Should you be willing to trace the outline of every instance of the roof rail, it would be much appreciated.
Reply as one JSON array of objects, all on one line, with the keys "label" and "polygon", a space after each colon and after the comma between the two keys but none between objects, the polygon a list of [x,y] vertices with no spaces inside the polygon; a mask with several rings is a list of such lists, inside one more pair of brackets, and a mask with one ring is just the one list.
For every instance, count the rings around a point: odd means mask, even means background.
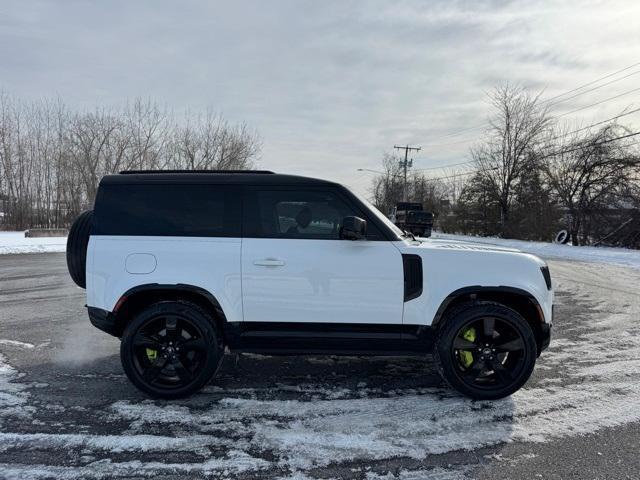
[{"label": "roof rail", "polygon": [[241,174],[275,174],[275,172],[267,170],[181,170],[126,170],[118,172],[121,174],[192,174]]}]

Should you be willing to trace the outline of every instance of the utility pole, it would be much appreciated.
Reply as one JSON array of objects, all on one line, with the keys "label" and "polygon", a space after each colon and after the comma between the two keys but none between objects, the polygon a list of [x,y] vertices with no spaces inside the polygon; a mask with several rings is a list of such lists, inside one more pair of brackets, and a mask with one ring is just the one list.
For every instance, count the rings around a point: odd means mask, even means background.
[{"label": "utility pole", "polygon": [[409,145],[403,146],[395,146],[394,144],[394,149],[403,150],[405,151],[404,161],[400,160],[400,166],[403,168],[404,174],[403,201],[408,201],[407,181],[407,172],[408,168],[412,167],[413,159],[408,160],[408,155],[409,151],[415,151],[417,152],[421,150],[421,147],[410,147]]}]

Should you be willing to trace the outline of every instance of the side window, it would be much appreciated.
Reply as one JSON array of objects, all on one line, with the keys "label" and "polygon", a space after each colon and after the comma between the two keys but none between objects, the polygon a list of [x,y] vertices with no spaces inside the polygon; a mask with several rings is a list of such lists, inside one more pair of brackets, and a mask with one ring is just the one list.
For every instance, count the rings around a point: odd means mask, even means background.
[{"label": "side window", "polygon": [[94,227],[94,234],[101,235],[214,237],[240,237],[241,224],[240,207],[241,198],[238,187],[190,184],[162,184],[102,186],[97,197]]},{"label": "side window", "polygon": [[246,221],[245,236],[252,236],[274,238],[325,239],[339,239],[339,234],[342,221],[345,216],[363,216],[360,212],[356,211],[337,194],[329,190],[261,190],[255,189],[250,196],[253,200],[248,203],[253,206],[254,213]]}]

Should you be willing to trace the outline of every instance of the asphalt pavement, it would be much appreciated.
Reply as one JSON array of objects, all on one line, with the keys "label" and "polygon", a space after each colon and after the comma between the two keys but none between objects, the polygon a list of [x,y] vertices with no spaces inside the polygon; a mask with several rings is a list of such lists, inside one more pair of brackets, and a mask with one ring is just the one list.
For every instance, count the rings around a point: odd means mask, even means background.
[{"label": "asphalt pavement", "polygon": [[[610,417],[598,424],[597,409],[584,410],[578,401],[584,387],[584,402],[602,402],[602,416],[606,416],[607,402],[599,393],[602,379],[590,374],[577,377],[564,369],[577,358],[566,350],[585,343],[582,329],[616,328],[588,323],[597,320],[605,303],[626,294],[620,313],[639,297],[638,286],[616,287],[583,264],[560,261],[549,262],[559,281],[553,343],[547,362],[544,353],[526,391],[494,406],[489,402],[472,402],[461,398],[442,383],[430,359],[404,358],[226,356],[218,377],[197,396],[174,402],[152,401],[136,390],[125,378],[118,357],[119,341],[91,327],[86,316],[84,291],[73,284],[67,274],[64,254],[0,255],[0,478],[298,478],[417,479],[510,478],[607,479],[640,478],[640,425],[633,411],[623,411],[615,402]],[[627,383],[617,381],[607,394],[633,397],[639,374],[636,362]],[[604,293],[599,300],[579,285],[595,284]],[[613,369],[615,353],[608,352],[601,376]],[[590,373],[603,366],[600,360],[589,363]],[[549,395],[551,408],[544,410],[544,395]],[[572,418],[572,411],[578,416],[593,415],[593,419]],[[620,405],[636,406],[621,398]]]}]

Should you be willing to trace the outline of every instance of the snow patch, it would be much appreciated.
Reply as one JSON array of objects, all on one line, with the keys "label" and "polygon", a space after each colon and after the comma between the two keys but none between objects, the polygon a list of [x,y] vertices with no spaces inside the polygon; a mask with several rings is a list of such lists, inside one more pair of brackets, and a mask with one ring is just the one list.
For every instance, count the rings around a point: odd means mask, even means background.
[{"label": "snow patch", "polygon": [[113,453],[132,452],[167,451],[184,451],[197,452],[200,448],[204,454],[209,451],[206,447],[221,445],[219,441],[214,436],[199,435],[176,437],[149,435],[130,435],[126,434],[114,435],[96,435],[86,434],[6,433],[0,432],[0,452],[11,450],[72,449],[90,449],[94,451],[108,451]]},{"label": "snow patch", "polygon": [[421,470],[402,470],[396,475],[392,473],[388,473],[384,475],[372,472],[368,472],[366,476],[366,480],[440,480],[465,480],[469,478],[463,469],[457,469],[447,470],[437,467],[429,469]]},{"label": "snow patch", "polygon": [[0,254],[44,253],[59,252],[66,252],[66,237],[56,237],[26,238],[23,232],[0,232]]},{"label": "snow patch", "polygon": [[0,345],[5,345],[18,347],[27,349],[31,349],[35,347],[34,345],[30,343],[13,340],[7,339],[0,339]]},{"label": "snow patch", "polygon": [[130,478],[150,477],[191,474],[216,475],[216,479],[221,475],[240,474],[247,471],[254,471],[267,468],[270,464],[264,460],[250,456],[244,452],[236,451],[230,451],[226,458],[213,458],[202,462],[186,463],[143,462],[136,460],[125,462],[114,462],[108,459],[96,461],[83,466],[61,466],[39,465],[9,464],[0,464],[0,471],[4,480],[37,480],[54,478],[64,480],[87,479],[109,479],[117,477]]},{"label": "snow patch", "polygon": [[28,418],[33,411],[32,407],[27,406],[28,394],[25,390],[26,386],[15,381],[20,377],[15,368],[8,364],[4,356],[0,353],[0,426],[3,419],[7,417],[19,417]]}]

